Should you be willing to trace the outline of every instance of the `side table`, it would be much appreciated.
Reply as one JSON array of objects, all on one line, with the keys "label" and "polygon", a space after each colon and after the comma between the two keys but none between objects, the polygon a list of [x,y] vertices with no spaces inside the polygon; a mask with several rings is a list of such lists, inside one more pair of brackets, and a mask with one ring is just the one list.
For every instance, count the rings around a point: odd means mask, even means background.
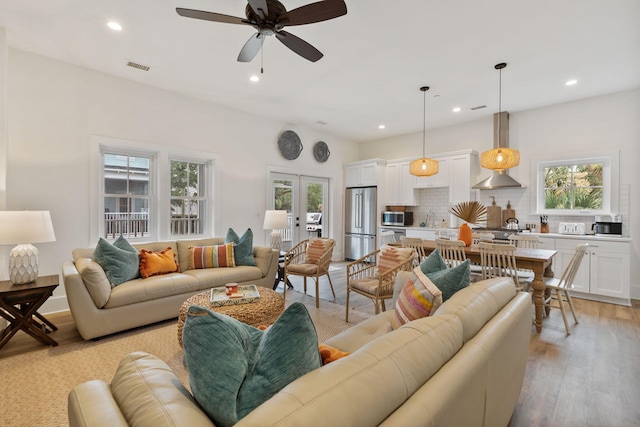
[{"label": "side table", "polygon": [[[273,290],[276,290],[278,286],[281,281],[284,282],[284,267],[283,265],[284,261],[284,257],[286,254],[286,252],[281,251],[279,255],[278,265],[277,276],[274,283]],[[293,289],[293,286],[287,277],[287,283],[288,289]]]},{"label": "side table", "polygon": [[0,315],[8,321],[9,325],[0,333],[0,350],[20,329],[45,345],[58,346],[57,342],[47,334],[58,328],[37,311],[52,294],[54,290],[59,284],[59,275],[54,275],[38,277],[34,282],[25,284],[15,285],[8,281],[0,281]]}]

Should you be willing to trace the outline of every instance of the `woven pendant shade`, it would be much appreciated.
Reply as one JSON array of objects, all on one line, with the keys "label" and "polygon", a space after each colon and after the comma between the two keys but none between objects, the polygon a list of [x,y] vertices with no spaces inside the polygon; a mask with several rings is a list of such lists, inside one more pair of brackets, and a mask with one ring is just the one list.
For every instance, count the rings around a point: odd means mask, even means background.
[{"label": "woven pendant shade", "polygon": [[427,157],[419,159],[410,162],[409,169],[411,175],[420,176],[431,176],[437,174],[439,171],[439,162],[433,159]]},{"label": "woven pendant shade", "polygon": [[520,154],[519,150],[507,148],[495,148],[481,153],[480,162],[480,166],[488,169],[500,171],[518,166],[520,161]]},{"label": "woven pendant shade", "polygon": [[423,157],[414,161],[410,162],[409,169],[411,175],[422,177],[431,176],[437,174],[439,171],[439,161],[426,157],[426,93],[429,89],[429,86],[424,86],[419,89],[423,92]]}]

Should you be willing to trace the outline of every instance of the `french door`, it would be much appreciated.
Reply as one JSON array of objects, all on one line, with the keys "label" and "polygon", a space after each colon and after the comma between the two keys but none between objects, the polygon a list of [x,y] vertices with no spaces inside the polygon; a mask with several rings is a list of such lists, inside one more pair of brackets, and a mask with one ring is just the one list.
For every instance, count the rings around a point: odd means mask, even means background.
[{"label": "french door", "polygon": [[267,198],[267,209],[286,210],[289,218],[289,228],[281,230],[282,240],[282,250],[286,251],[302,240],[312,237],[328,236],[329,224],[330,217],[328,199],[329,178],[325,178],[277,172],[270,172],[270,193]]}]

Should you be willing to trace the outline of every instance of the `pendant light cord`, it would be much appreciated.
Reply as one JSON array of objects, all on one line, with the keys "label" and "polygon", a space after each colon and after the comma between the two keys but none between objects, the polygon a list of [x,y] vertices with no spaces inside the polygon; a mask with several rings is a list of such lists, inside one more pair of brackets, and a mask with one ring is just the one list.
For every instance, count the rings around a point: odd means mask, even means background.
[{"label": "pendant light cord", "polygon": [[426,157],[426,91],[423,91],[423,158]]}]

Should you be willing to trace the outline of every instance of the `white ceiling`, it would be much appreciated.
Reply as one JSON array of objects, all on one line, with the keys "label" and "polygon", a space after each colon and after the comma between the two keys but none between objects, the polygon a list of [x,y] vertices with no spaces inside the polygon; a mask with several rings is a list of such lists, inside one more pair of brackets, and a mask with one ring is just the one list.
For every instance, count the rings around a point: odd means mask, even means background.
[{"label": "white ceiling", "polygon": [[[419,86],[431,85],[427,100],[427,127],[432,128],[478,119],[498,112],[499,73],[493,67],[500,62],[509,63],[502,73],[502,111],[515,112],[640,87],[640,0],[347,0],[348,15],[333,20],[285,29],[317,47],[326,56],[314,64],[300,57],[270,36],[264,44],[264,72],[259,83],[248,82],[249,75],[260,73],[260,53],[252,63],[237,63],[238,52],[254,31],[250,26],[210,22],[180,17],[175,11],[176,6],[244,17],[246,0],[0,0],[0,26],[5,28],[9,46],[296,125],[305,125],[355,141],[366,141],[422,130],[423,101]],[[281,0],[289,11],[314,0]],[[125,29],[118,33],[106,28],[107,20],[119,21]],[[147,73],[124,65],[128,60],[152,67]],[[578,85],[567,87],[565,81],[577,78]],[[470,111],[471,107],[487,105],[484,109]],[[451,111],[457,106],[463,109],[458,114]]]}]

